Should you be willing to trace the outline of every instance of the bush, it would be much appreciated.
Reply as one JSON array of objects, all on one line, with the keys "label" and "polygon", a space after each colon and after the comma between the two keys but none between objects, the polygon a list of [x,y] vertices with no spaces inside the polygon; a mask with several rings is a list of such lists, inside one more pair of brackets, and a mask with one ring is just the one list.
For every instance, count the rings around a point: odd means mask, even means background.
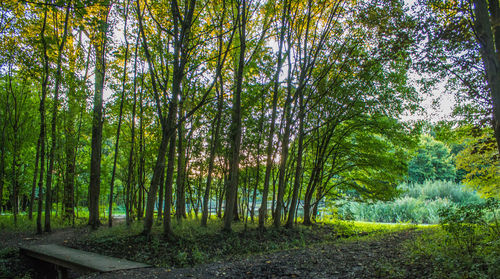
[{"label": "bush", "polygon": [[345,202],[337,209],[339,217],[346,220],[396,223],[401,222],[436,224],[441,220],[438,213],[441,208],[453,205],[463,205],[480,203],[481,199],[477,193],[468,190],[462,185],[447,181],[427,181],[422,184],[410,184],[404,183],[397,187],[404,193],[401,197],[391,202],[362,203],[358,202]]},{"label": "bush", "polygon": [[410,245],[412,262],[426,262],[432,264],[433,278],[495,278],[500,272],[500,229],[497,216],[500,209],[500,203],[496,200],[490,199],[485,202],[451,207],[439,211],[441,222],[438,230],[430,231],[424,234],[415,242]]}]

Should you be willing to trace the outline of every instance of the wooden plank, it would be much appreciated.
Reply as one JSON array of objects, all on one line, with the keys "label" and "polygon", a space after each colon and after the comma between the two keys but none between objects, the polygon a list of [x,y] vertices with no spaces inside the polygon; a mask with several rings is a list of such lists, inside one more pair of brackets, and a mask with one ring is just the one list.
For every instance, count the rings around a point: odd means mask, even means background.
[{"label": "wooden plank", "polygon": [[150,267],[150,265],[102,255],[70,248],[58,245],[49,244],[47,245],[38,245],[26,247],[21,247],[21,252],[28,256],[63,267],[80,271],[107,272],[120,270]]}]

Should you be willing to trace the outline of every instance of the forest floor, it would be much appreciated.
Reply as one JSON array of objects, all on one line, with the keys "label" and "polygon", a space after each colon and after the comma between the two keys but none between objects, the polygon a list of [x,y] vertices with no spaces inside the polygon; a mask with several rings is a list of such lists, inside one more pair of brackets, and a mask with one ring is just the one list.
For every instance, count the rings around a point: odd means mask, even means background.
[{"label": "forest floor", "polygon": [[403,246],[421,234],[421,230],[414,227],[391,230],[382,230],[347,232],[346,228],[320,224],[312,227],[301,227],[291,230],[279,230],[269,229],[262,233],[253,228],[226,234],[214,230],[189,232],[191,227],[184,228],[176,239],[163,241],[158,233],[150,240],[138,235],[134,228],[124,231],[124,225],[111,229],[104,228],[97,232],[92,232],[86,227],[69,228],[57,230],[50,234],[36,235],[32,233],[0,233],[0,247],[4,247],[0,253],[0,279],[2,268],[6,277],[30,278],[27,274],[33,275],[32,267],[18,255],[17,248],[25,245],[53,243],[108,255],[151,264],[157,267],[100,274],[91,274],[85,275],[70,273],[71,278],[151,278],[337,278],[426,278],[429,273],[425,263],[410,263]]},{"label": "forest floor", "polygon": [[220,261],[189,268],[168,269],[164,268],[149,268],[121,271],[103,274],[91,274],[82,278],[101,278],[105,279],[132,278],[237,278],[373,278],[425,278],[430,274],[430,270],[426,270],[424,264],[408,264],[402,244],[413,239],[421,232],[414,230],[406,230],[388,234],[378,238],[369,237],[365,239],[359,238],[355,240],[339,241],[339,243],[329,243],[317,244],[304,248],[298,248],[257,255],[250,255],[242,259],[231,261]]}]

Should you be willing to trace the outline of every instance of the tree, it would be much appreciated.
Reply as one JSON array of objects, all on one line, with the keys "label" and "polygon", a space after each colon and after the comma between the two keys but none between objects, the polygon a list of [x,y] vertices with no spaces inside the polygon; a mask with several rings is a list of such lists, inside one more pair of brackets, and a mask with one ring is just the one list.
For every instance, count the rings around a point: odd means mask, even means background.
[{"label": "tree", "polygon": [[125,88],[127,76],[127,64],[129,48],[129,43],[127,37],[127,25],[129,6],[129,0],[125,1],[124,27],[124,31],[125,50],[123,71],[122,84],[122,90],[120,100],[120,107],[116,137],[114,156],[112,174],[110,186],[109,204],[108,215],[108,223],[109,227],[112,227],[112,220],[113,202],[114,184],[116,172],[116,167],[118,155],[118,151],[121,125],[122,123],[123,107],[125,99]]},{"label": "tree", "polygon": [[[497,23],[500,19],[500,7],[498,1],[489,1],[489,3],[485,0],[474,0],[474,26],[476,33],[476,38],[479,45],[482,58],[492,101],[492,108],[493,112],[492,121],[493,131],[494,129],[499,155],[500,153],[500,62],[499,58],[500,52],[500,28]],[[496,23],[493,25],[490,23],[492,22]]]},{"label": "tree", "polygon": [[101,158],[102,138],[103,116],[103,94],[105,78],[106,54],[108,22],[108,18],[110,7],[109,0],[105,0],[100,3],[96,16],[96,28],[97,32],[92,39],[95,51],[95,58],[96,62],[95,69],[95,87],[93,104],[92,137],[91,163],[90,170],[89,203],[89,224],[94,230],[100,225],[99,216],[99,203],[101,176]]},{"label": "tree", "polygon": [[420,2],[419,8],[420,26],[420,41],[424,48],[419,50],[418,69],[422,72],[434,74],[433,78],[424,82],[428,85],[445,80],[449,89],[454,91],[459,100],[454,113],[468,117],[468,122],[483,123],[489,122],[493,128],[498,145],[500,145],[500,103],[499,52],[500,44],[499,27],[494,23],[498,21],[500,14],[499,1],[474,0],[470,1],[426,0]]},{"label": "tree", "polygon": [[62,37],[58,49],[57,66],[55,79],[54,94],[54,98],[52,111],[51,132],[51,148],[49,154],[49,165],[47,171],[46,191],[45,214],[45,231],[50,233],[51,229],[50,221],[52,204],[51,193],[52,180],[52,176],[54,169],[55,153],[57,137],[56,134],[57,120],[57,116],[59,101],[59,94],[61,81],[62,61],[63,51],[66,43],[68,32],[68,25],[71,5],[71,1],[69,1],[66,8],[64,24]]},{"label": "tree", "polygon": [[462,169],[467,172],[463,181],[469,187],[478,191],[483,197],[500,197],[500,163],[499,156],[496,152],[497,148],[492,129],[488,128],[470,127],[466,127],[466,131],[469,136],[463,138],[465,148],[458,153],[456,157],[456,161],[457,169]]},{"label": "tree", "polygon": [[239,168],[240,156],[241,134],[241,97],[243,77],[243,72],[245,60],[246,38],[247,12],[248,13],[246,0],[242,0],[236,7],[237,15],[235,23],[236,27],[237,25],[239,41],[239,55],[237,65],[237,70],[235,76],[234,86],[235,90],[233,94],[232,105],[232,117],[230,129],[230,159],[229,163],[230,167],[229,174],[229,179],[226,192],[226,207],[224,221],[224,230],[230,231],[233,219],[234,207],[237,206],[236,198],[238,189]]},{"label": "tree", "polygon": [[452,156],[448,147],[441,142],[435,140],[429,136],[423,136],[421,140],[421,148],[418,149],[416,154],[409,163],[409,168],[408,173],[410,182],[422,184],[427,180],[439,180],[454,181],[455,179],[456,172]]}]

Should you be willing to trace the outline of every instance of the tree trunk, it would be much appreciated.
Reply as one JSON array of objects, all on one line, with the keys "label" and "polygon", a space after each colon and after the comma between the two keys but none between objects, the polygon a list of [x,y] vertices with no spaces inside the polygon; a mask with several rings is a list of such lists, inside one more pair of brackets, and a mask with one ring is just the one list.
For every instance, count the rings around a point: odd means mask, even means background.
[{"label": "tree trunk", "polygon": [[238,185],[240,152],[241,138],[241,98],[243,75],[245,60],[246,36],[246,0],[242,0],[240,6],[237,7],[239,21],[237,21],[239,32],[240,49],[239,50],[238,68],[235,77],[235,91],[233,96],[232,121],[230,129],[231,160],[230,161],[230,178],[227,189],[226,198],[226,205],[224,225],[224,231],[231,231],[231,226],[234,216],[233,210],[237,204],[236,197],[237,197]]},{"label": "tree trunk", "polygon": [[[140,30],[145,53],[149,67],[149,71],[152,81],[152,85],[159,117],[162,129],[162,137],[161,142],[148,196],[148,201],[146,213],[146,217],[143,234],[149,235],[152,228],[154,205],[161,173],[165,166],[165,157],[167,150],[168,141],[172,142],[171,137],[174,137],[175,127],[175,118],[177,110],[177,99],[181,91],[181,87],[187,56],[183,47],[187,47],[184,40],[188,40],[189,33],[192,22],[195,2],[191,1],[188,11],[182,23],[182,31],[179,35],[179,21],[182,17],[178,14],[179,12],[176,0],[172,0],[172,12],[174,24],[174,68],[173,72],[172,89],[172,96],[170,102],[168,116],[164,118],[161,107],[162,107],[156,82],[156,76],[153,72],[152,66],[153,66],[148,47],[147,42],[142,24],[142,15],[138,12],[139,24]],[[165,197],[165,222],[169,222],[164,228],[164,233],[166,237],[171,237],[170,220],[170,208],[167,209],[167,205],[170,207],[169,198]],[[173,171],[173,166],[167,166],[167,182],[171,183],[173,173],[168,172]],[[166,195],[171,195],[171,184],[165,186]],[[170,159],[171,154],[169,154],[169,165],[172,163]],[[139,1],[137,3],[138,10],[140,11]]]},{"label": "tree trunk", "polygon": [[272,161],[274,147],[273,142],[275,130],[275,125],[277,114],[277,105],[279,90],[279,76],[281,72],[283,61],[282,56],[285,32],[285,27],[286,17],[288,13],[289,5],[287,0],[283,5],[283,10],[279,34],[279,45],[276,71],[274,77],[274,83],[272,103],[272,110],[269,134],[268,135],[266,151],[266,166],[261,205],[259,211],[259,229],[263,231],[266,218],[267,218],[267,199],[268,197],[270,180],[273,162]]},{"label": "tree trunk", "polygon": [[278,186],[276,201],[276,207],[274,213],[273,219],[273,223],[274,227],[279,227],[281,223],[281,211],[283,210],[284,206],[283,202],[286,185],[285,180],[286,169],[286,165],[288,157],[289,149],[289,141],[291,129],[292,116],[291,115],[291,106],[292,102],[291,89],[288,89],[287,98],[285,104],[285,108],[283,112],[283,116],[285,119],[285,128],[282,143],[281,159],[279,171]]},{"label": "tree trunk", "polygon": [[124,28],[125,53],[123,71],[122,84],[122,88],[120,104],[118,124],[117,128],[114,154],[112,174],[111,179],[110,186],[109,203],[109,207],[108,226],[112,228],[112,219],[113,203],[114,183],[116,172],[116,168],[118,153],[120,133],[123,112],[123,108],[125,96],[125,88],[127,76],[127,65],[129,49],[129,43],[127,39],[127,24],[128,14],[129,0],[126,3],[125,11]]},{"label": "tree trunk", "polygon": [[[40,139],[38,139],[35,160],[35,165],[33,178],[30,201],[29,212],[28,216],[29,220],[32,220],[33,216],[33,211],[35,198],[36,186],[38,172],[38,168],[40,155]],[[0,214],[1,212],[1,203],[3,183],[3,174],[1,168],[3,167],[0,167]],[[3,158],[3,140],[2,143],[2,155],[1,155]],[[1,162],[0,162],[1,165],[3,163]]]},{"label": "tree trunk", "polygon": [[47,170],[46,192],[45,213],[45,232],[51,232],[51,226],[50,222],[52,203],[51,196],[52,176],[54,169],[55,153],[57,138],[56,134],[57,122],[57,116],[59,101],[59,93],[60,85],[61,81],[62,61],[63,52],[67,36],[68,30],[68,25],[71,3],[69,0],[66,10],[64,27],[64,31],[61,42],[59,46],[57,64],[57,69],[55,79],[54,100],[52,113],[51,134],[51,148],[49,154],[49,166]]},{"label": "tree trunk", "polygon": [[[134,98],[132,110],[131,127],[131,145],[129,155],[129,162],[127,174],[125,204],[126,222],[127,226],[131,224],[131,216],[132,204],[131,195],[133,191],[132,187],[133,187],[132,179],[134,172],[134,157],[135,135],[135,125],[136,115],[137,93],[137,60],[138,42],[137,38],[135,49],[134,68],[134,81],[133,90]],[[142,108],[142,89],[141,87],[140,98],[140,105]]]},{"label": "tree trunk", "polygon": [[[175,214],[176,218],[179,222],[186,217],[186,210],[185,187],[184,185],[185,181],[185,160],[186,162],[184,144],[183,124],[180,122],[177,130],[178,134],[178,142],[177,140],[178,148],[177,153],[178,151],[177,161],[178,165],[177,167],[176,190],[176,210]],[[181,100],[178,107],[178,112],[180,117],[183,117],[182,98],[180,95]]]},{"label": "tree trunk", "polygon": [[165,172],[165,168],[164,166],[161,177],[159,185],[158,203],[157,208],[157,219],[158,221],[162,220],[163,203],[164,195],[164,190]]},{"label": "tree trunk", "polygon": [[[5,132],[6,124],[4,121],[3,125],[2,132],[1,136],[2,140],[0,147],[0,214],[2,213],[3,201],[3,190],[4,186],[5,168],[5,144],[6,146],[5,139]],[[32,198],[32,204],[34,200]]]},{"label": "tree trunk", "polygon": [[[19,191],[18,180],[18,174],[17,170],[18,166],[17,160],[18,152],[18,132],[17,119],[13,128],[13,140],[12,163],[12,182],[11,201],[14,220],[14,224],[17,225],[17,217],[19,213],[19,206],[18,195]],[[15,114],[17,114],[16,110],[18,109],[14,105],[14,110]]]},{"label": "tree trunk", "polygon": [[91,151],[90,179],[89,194],[89,225],[95,230],[100,225],[99,214],[100,181],[101,161],[102,138],[103,118],[103,94],[105,74],[105,52],[107,36],[107,22],[109,10],[109,6],[103,11],[101,11],[100,18],[103,19],[98,28],[98,34],[100,37],[94,46],[96,54],[95,79],[95,83],[94,102],[92,128]]},{"label": "tree trunk", "polygon": [[221,123],[221,119],[223,104],[222,84],[220,84],[221,90],[218,96],[218,101],[217,112],[215,122],[216,122],[213,127],[210,148],[209,162],[207,178],[207,182],[203,199],[203,209],[201,223],[202,227],[206,227],[208,218],[208,204],[210,201],[210,192],[212,180],[212,175],[214,167],[215,154],[218,148],[220,127]]},{"label": "tree trunk", "polygon": [[[69,111],[68,114],[68,118],[69,118],[66,122],[66,127],[65,131],[66,139],[66,175],[65,179],[63,204],[64,206],[64,213],[63,218],[66,219],[72,218],[74,215],[74,202],[75,168],[75,147],[76,143],[75,140],[73,116],[73,112]],[[70,106],[70,110],[75,108],[75,106]],[[68,99],[72,98],[68,95]],[[68,102],[72,102],[72,100],[68,100]]]},{"label": "tree trunk", "polygon": [[[172,136],[171,135],[169,144],[168,157],[167,169],[165,183],[165,196],[164,213],[163,230],[163,234],[165,238],[171,238],[173,235],[171,224],[171,216],[172,198],[172,194],[173,186],[172,188],[174,170],[175,154],[176,144],[175,146],[176,137]],[[171,103],[172,111],[177,109],[173,107],[175,103]]]},{"label": "tree trunk", "polygon": [[287,228],[292,228],[294,223],[295,211],[297,205],[299,188],[301,183],[302,165],[303,146],[304,134],[304,122],[303,118],[305,117],[305,110],[303,102],[303,96],[302,92],[298,92],[299,94],[299,116],[298,114],[299,123],[298,148],[296,162],[296,166],[291,204],[290,203],[288,217],[286,225]]},{"label": "tree trunk", "polygon": [[[490,16],[488,12],[488,5],[486,0],[474,0],[474,10],[475,16],[474,21],[474,25],[481,54],[486,73],[487,81],[493,103],[493,114],[492,125],[494,130],[497,143],[497,147],[500,155],[500,60],[499,56],[500,50],[495,48],[495,42],[499,47],[500,43],[500,38],[493,36],[492,26],[490,20]],[[498,5],[498,1],[490,1],[490,9],[492,12],[492,20],[495,24],[495,33],[497,36],[500,31],[498,24],[497,24],[500,18],[500,14]]]},{"label": "tree trunk", "polygon": [[42,91],[39,107],[40,119],[40,132],[39,136],[40,146],[40,177],[38,183],[38,197],[37,220],[37,234],[42,234],[42,226],[41,222],[43,201],[42,202],[43,191],[43,187],[45,164],[45,101],[47,93],[47,88],[49,76],[49,64],[47,52],[47,42],[45,36],[45,31],[47,23],[47,9],[45,9],[43,23],[41,31],[41,35],[43,50],[43,64]]},{"label": "tree trunk", "polygon": [[150,234],[153,223],[154,206],[156,201],[157,191],[158,185],[160,182],[161,175],[165,168],[165,158],[167,150],[169,135],[167,134],[167,130],[163,128],[162,131],[162,136],[154,169],[153,176],[150,187],[147,199],[146,212],[144,227],[143,233],[146,235]]}]

